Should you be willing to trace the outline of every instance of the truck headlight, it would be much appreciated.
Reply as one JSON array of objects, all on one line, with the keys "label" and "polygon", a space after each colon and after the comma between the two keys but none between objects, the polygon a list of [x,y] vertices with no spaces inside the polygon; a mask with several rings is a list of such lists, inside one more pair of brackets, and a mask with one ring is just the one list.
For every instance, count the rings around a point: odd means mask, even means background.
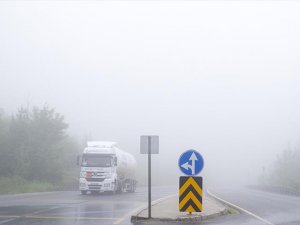
[{"label": "truck headlight", "polygon": [[86,178],[86,175],[87,173],[83,171],[81,172],[80,173],[80,178]]},{"label": "truck headlight", "polygon": [[107,175],[106,173],[106,178],[108,178],[108,179],[112,178],[113,174],[112,173],[108,173]]}]

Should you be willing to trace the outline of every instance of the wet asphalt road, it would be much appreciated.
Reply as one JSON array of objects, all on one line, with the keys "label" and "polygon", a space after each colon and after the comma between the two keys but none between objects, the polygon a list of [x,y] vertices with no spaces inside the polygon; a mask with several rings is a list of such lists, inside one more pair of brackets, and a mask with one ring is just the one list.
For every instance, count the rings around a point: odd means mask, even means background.
[{"label": "wet asphalt road", "polygon": [[[137,189],[137,193],[126,193],[113,195],[105,194],[83,196],[76,192],[59,192],[5,196],[0,196],[0,224],[9,225],[41,225],[84,225],[127,225],[131,224],[130,218],[134,211],[147,205],[147,187],[142,187]],[[275,225],[300,225],[300,197],[277,194],[243,188],[230,188],[226,189],[222,188],[210,190],[215,194],[224,199],[236,205],[253,213]],[[223,216],[196,224],[211,225],[260,225],[267,224],[245,213],[240,213]],[[177,187],[153,187],[153,200],[172,194],[177,193]],[[168,222],[161,223],[155,222],[149,224],[176,225],[181,225],[186,223]]]},{"label": "wet asphalt road", "polygon": [[[266,220],[271,224],[282,225],[300,225],[300,196],[294,196],[274,193],[256,190],[248,188],[239,187],[237,188],[221,188],[211,189],[212,193],[213,192],[223,199],[232,203]],[[216,224],[229,225],[233,224],[250,225],[257,225],[266,224],[244,213],[238,215],[232,215],[225,218],[219,218],[215,221],[211,221],[207,224]]]},{"label": "wet asphalt road", "polygon": [[[90,195],[83,196],[78,192],[55,192],[49,193],[27,194],[7,196],[0,196],[0,225],[55,225],[120,225],[126,225],[130,224],[130,218],[133,212],[140,207],[144,207],[147,203],[147,188],[145,187],[138,188],[136,193],[125,193],[112,195],[108,194]],[[152,194],[154,200],[164,196],[176,193],[176,187],[153,187]]]},{"label": "wet asphalt road", "polygon": [[[261,191],[242,187],[232,187],[230,188],[220,188],[210,189],[210,191],[225,200],[236,205],[245,210],[259,217],[264,220],[258,219],[244,212],[240,213],[235,213],[196,223],[193,224],[210,225],[280,225],[300,225],[300,196],[292,196]],[[161,223],[155,222],[154,225],[182,225],[187,224],[180,222],[165,222]],[[138,225],[142,224],[134,224]]]}]

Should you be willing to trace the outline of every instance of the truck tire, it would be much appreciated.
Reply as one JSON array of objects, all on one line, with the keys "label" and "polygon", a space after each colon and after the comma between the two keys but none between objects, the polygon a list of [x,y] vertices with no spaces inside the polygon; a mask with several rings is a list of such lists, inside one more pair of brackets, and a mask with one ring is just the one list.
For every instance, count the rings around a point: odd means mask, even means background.
[{"label": "truck tire", "polygon": [[126,191],[126,184],[127,183],[123,182],[121,188],[121,193],[125,193]]},{"label": "truck tire", "polygon": [[133,193],[135,192],[136,188],[136,182],[134,180],[130,180],[130,188],[128,192]]},{"label": "truck tire", "polygon": [[84,195],[88,194],[87,193],[87,191],[85,190],[81,190],[81,194]]},{"label": "truck tire", "polygon": [[137,183],[134,179],[133,184],[133,192],[137,191],[136,190],[136,183]]},{"label": "truck tire", "polygon": [[117,186],[116,193],[121,193],[122,191],[122,185],[121,181],[118,181],[117,179]]},{"label": "truck tire", "polygon": [[113,191],[109,191],[110,194],[113,195],[117,193],[118,189],[117,181],[115,179],[114,184],[114,190]]}]

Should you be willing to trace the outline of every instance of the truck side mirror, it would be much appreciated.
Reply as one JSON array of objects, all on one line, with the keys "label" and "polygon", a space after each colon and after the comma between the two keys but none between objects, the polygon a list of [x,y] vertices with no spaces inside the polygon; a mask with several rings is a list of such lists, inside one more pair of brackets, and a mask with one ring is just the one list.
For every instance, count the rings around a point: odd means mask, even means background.
[{"label": "truck side mirror", "polygon": [[117,166],[117,157],[114,158],[115,166]]},{"label": "truck side mirror", "polygon": [[76,165],[79,166],[80,164],[80,155],[77,155],[77,160]]}]

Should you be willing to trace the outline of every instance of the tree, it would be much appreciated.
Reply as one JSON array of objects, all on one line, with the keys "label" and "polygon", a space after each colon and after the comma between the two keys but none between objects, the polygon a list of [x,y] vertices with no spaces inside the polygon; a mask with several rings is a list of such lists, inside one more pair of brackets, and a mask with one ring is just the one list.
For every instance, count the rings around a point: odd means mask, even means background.
[{"label": "tree", "polygon": [[55,112],[55,110],[48,107],[49,106],[45,106],[41,109],[37,108],[38,107],[33,108],[31,116],[30,137],[30,149],[28,149],[28,155],[29,165],[27,177],[33,180],[45,180],[50,181],[55,183],[59,183],[63,176],[63,166],[65,159],[65,155],[63,141],[66,137],[65,131],[68,126],[64,121],[64,117],[61,115]]},{"label": "tree", "polygon": [[300,176],[299,178],[300,170],[300,150],[298,149],[288,149],[283,151],[280,155],[278,155],[276,160],[274,164],[273,170],[271,172],[270,178],[270,182],[272,185],[289,187],[292,188],[296,189],[300,189]]},{"label": "tree", "polygon": [[68,148],[65,144],[67,139],[66,130],[68,126],[66,122],[64,122],[64,117],[47,106],[41,108],[35,107],[31,109],[20,107],[17,113],[11,119],[8,124],[8,129],[5,130],[3,125],[3,119],[0,120],[0,141],[1,145],[0,176],[6,176],[17,175],[30,180],[40,180],[55,183],[59,183],[63,177],[65,161],[66,161],[66,152]]},{"label": "tree", "polygon": [[5,118],[2,110],[0,110],[0,157],[0,176],[4,176],[9,174],[11,169],[12,168],[8,168],[9,166],[8,160],[7,160],[9,157],[9,153],[7,145],[8,141],[7,142],[8,136],[8,123],[9,123],[7,118]]},{"label": "tree", "polygon": [[66,132],[68,125],[65,121],[63,116],[54,110],[46,105],[41,108],[37,107],[30,108],[20,107],[15,115],[10,117],[6,117],[0,108],[0,177],[8,177],[15,176],[19,177],[23,180],[31,181],[36,180],[54,184],[57,187],[71,188],[77,185],[76,178],[79,172],[75,164],[77,154],[82,147],[76,140],[68,136]]}]

